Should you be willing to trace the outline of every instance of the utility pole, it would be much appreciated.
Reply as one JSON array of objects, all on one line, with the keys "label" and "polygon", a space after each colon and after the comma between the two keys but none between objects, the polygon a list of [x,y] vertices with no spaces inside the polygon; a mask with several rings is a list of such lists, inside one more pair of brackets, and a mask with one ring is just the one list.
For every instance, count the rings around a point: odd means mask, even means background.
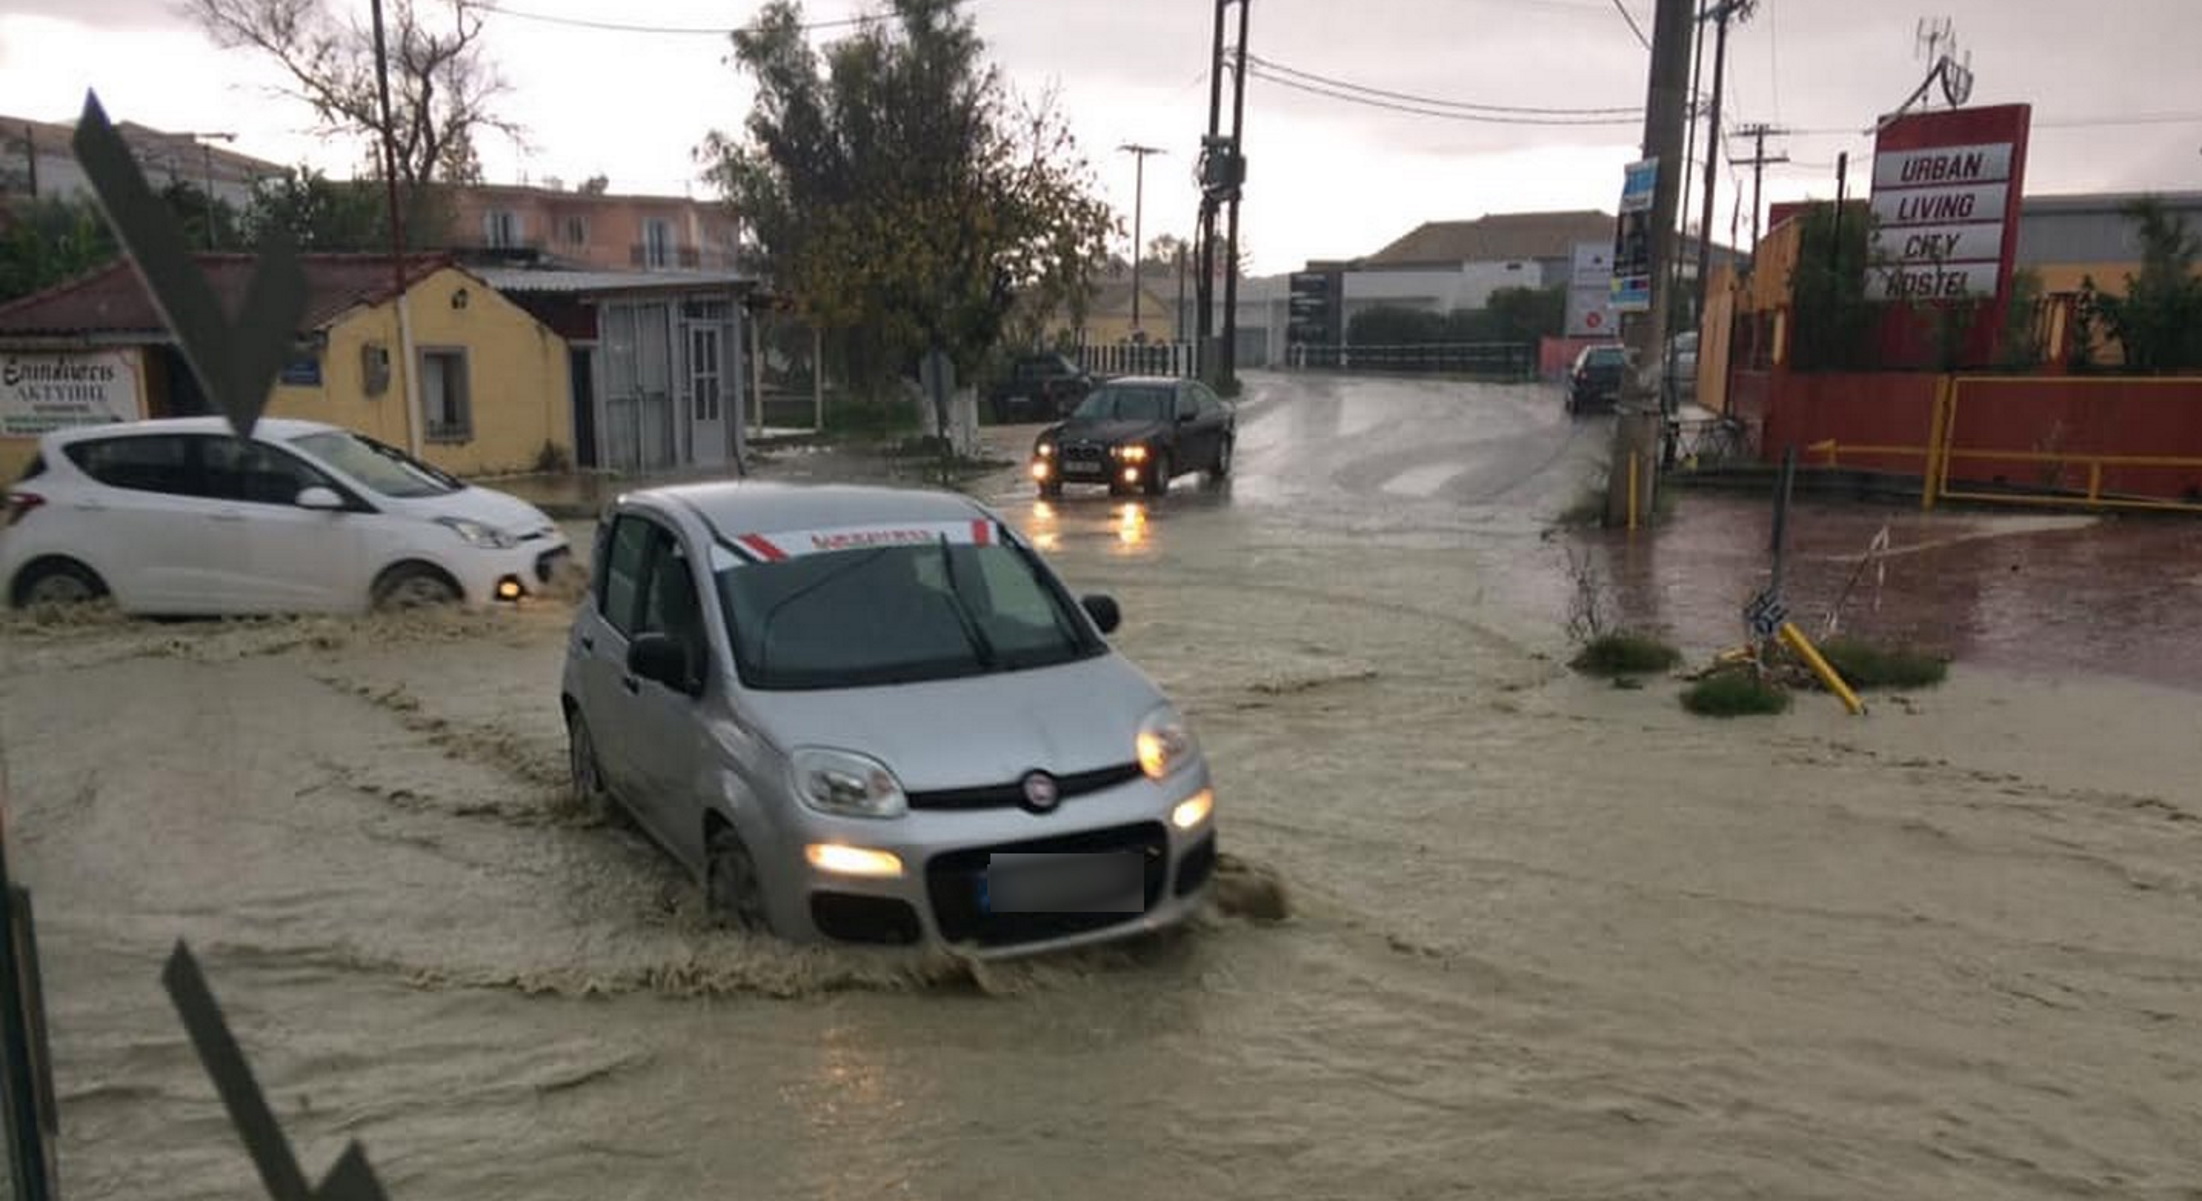
[{"label": "utility pole", "polygon": [[1118,148],[1135,156],[1135,212],[1133,233],[1132,276],[1132,325],[1135,336],[1141,331],[1141,269],[1143,258],[1142,228],[1144,163],[1147,156],[1166,152],[1157,148],[1126,142]]},{"label": "utility pole", "polygon": [[1735,165],[1752,167],[1753,178],[1751,234],[1755,268],[1755,252],[1762,233],[1762,191],[1764,167],[1771,164],[1786,163],[1791,161],[1786,153],[1769,157],[1766,152],[1766,140],[1770,137],[1786,135],[1789,131],[1760,123],[1739,128],[1737,135],[1754,139],[1754,152],[1751,158],[1734,160]]},{"label": "utility pole", "polygon": [[1704,18],[1716,22],[1713,84],[1711,90],[1701,217],[1698,236],[1693,321],[1702,321],[1709,280],[1711,234],[1718,166],[1722,150],[1721,119],[1724,85],[1725,55],[1730,19],[1748,20],[1756,8],[1756,0],[1724,0]]},{"label": "utility pole", "polygon": [[1651,293],[1648,312],[1624,314],[1624,339],[1629,349],[1609,473],[1607,525],[1621,525],[1632,515],[1649,512],[1657,487],[1658,449],[1665,423],[1662,405],[1664,354],[1674,289],[1668,273],[1676,254],[1680,186],[1688,165],[1680,160],[1686,131],[1686,102],[1691,60],[1692,0],[1657,0],[1641,154],[1658,164],[1648,225]]},{"label": "utility pole", "polygon": [[1220,380],[1236,392],[1237,314],[1240,210],[1244,176],[1243,137],[1248,23],[1251,0],[1235,0],[1239,21],[1235,53],[1233,114],[1230,138],[1229,205],[1224,305]]},{"label": "utility pole", "polygon": [[1197,181],[1202,190],[1196,229],[1196,297],[1198,309],[1196,317],[1196,350],[1202,376],[1210,375],[1209,348],[1214,322],[1214,243],[1216,219],[1220,198],[1211,177],[1212,157],[1221,137],[1221,111],[1226,11],[1231,0],[1216,0],[1209,80],[1210,88],[1208,123],[1202,142]]}]

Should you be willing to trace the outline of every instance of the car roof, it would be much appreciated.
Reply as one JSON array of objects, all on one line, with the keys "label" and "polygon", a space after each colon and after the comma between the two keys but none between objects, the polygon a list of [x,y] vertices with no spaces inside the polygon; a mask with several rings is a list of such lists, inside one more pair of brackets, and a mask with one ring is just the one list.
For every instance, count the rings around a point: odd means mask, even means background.
[{"label": "car roof", "polygon": [[718,481],[660,486],[623,494],[620,503],[667,513],[684,507],[700,515],[721,538],[901,522],[945,522],[989,517],[981,507],[964,495],[927,489],[838,484],[808,484],[750,481]]},{"label": "car roof", "polygon": [[[94,438],[164,434],[202,434],[225,435],[234,432],[227,417],[198,416],[178,418],[162,418],[72,427],[49,432],[42,440],[54,446]],[[263,417],[255,425],[255,435],[266,439],[285,440],[307,434],[341,430],[338,426],[302,419]]]},{"label": "car roof", "polygon": [[1121,385],[1173,387],[1192,382],[1175,377],[1154,375],[1131,375],[1112,377],[1104,381],[1104,386]]}]

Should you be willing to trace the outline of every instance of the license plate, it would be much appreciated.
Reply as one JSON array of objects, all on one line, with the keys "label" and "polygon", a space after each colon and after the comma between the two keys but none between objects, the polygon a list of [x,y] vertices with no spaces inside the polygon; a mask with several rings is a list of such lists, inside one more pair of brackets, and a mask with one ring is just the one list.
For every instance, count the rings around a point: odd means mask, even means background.
[{"label": "license plate", "polygon": [[1139,913],[1145,910],[1144,865],[1140,853],[1130,851],[1092,854],[1052,853],[994,854],[976,879],[978,908],[984,913]]},{"label": "license plate", "polygon": [[1064,464],[1065,474],[1090,475],[1099,475],[1102,471],[1102,463],[1091,461],[1069,461]]}]

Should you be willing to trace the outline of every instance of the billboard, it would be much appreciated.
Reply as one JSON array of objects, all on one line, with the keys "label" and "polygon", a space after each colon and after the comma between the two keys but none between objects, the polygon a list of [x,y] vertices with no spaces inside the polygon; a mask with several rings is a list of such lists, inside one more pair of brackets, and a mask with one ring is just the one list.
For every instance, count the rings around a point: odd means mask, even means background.
[{"label": "billboard", "polygon": [[2031,107],[2009,105],[1914,113],[1888,120],[1877,134],[1870,205],[1874,220],[1869,293],[1874,299],[1927,302],[2006,298],[2015,248]]},{"label": "billboard", "polygon": [[1569,337],[1618,336],[1619,318],[1612,306],[1613,246],[1603,242],[1576,243],[1572,252],[1572,268],[1568,287],[1564,332]]},{"label": "billboard", "polygon": [[1287,345],[1331,345],[1343,342],[1338,295],[1341,280],[1335,272],[1295,272],[1289,278],[1289,314],[1287,330]]},{"label": "billboard", "polygon": [[36,437],[57,429],[135,420],[141,415],[137,353],[134,349],[47,353],[8,353],[0,356],[0,437]]}]

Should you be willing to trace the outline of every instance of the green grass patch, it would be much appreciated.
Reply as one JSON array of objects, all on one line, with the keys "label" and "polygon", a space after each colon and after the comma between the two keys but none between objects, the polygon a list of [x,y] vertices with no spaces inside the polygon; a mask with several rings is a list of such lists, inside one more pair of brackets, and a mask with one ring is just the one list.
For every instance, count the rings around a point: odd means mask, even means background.
[{"label": "green grass patch", "polygon": [[1665,672],[1681,662],[1682,656],[1678,649],[1656,637],[1645,633],[1623,631],[1598,635],[1590,640],[1570,663],[1573,668],[1586,674],[1601,676],[1624,676]]},{"label": "green grass patch", "polygon": [[1724,718],[1753,715],[1776,715],[1787,711],[1792,702],[1789,691],[1747,668],[1718,671],[1695,682],[1681,694],[1681,702],[1688,711],[1698,715]]},{"label": "green grass patch", "polygon": [[1837,636],[1818,646],[1821,654],[1853,689],[1902,689],[1932,687],[1947,679],[1949,661],[1945,658],[1903,647],[1885,647],[1856,638]]},{"label": "green grass patch", "polygon": [[884,439],[918,432],[922,429],[919,411],[909,403],[893,403],[862,402],[850,400],[828,406],[825,415],[826,431],[832,434],[851,437]]}]

